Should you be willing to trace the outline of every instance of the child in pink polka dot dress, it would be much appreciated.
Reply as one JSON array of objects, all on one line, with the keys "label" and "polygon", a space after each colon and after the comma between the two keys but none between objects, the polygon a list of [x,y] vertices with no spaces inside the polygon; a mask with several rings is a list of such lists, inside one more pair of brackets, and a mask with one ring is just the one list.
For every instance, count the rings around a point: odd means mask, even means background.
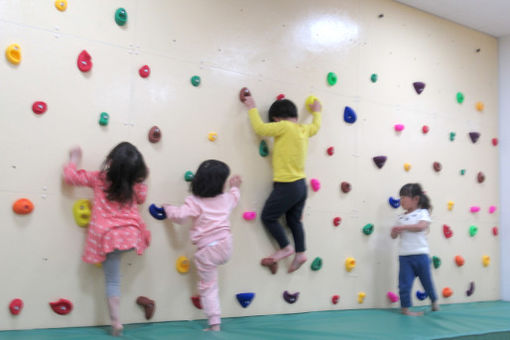
[{"label": "child in pink polka dot dress", "polygon": [[119,319],[120,295],[120,259],[123,252],[134,249],[140,256],[150,243],[150,234],[141,218],[137,205],[142,204],[146,199],[147,187],[143,182],[148,175],[148,169],[145,164],[143,157],[136,147],[127,142],[122,142],[112,149],[106,158],[100,171],[93,171],[77,170],[77,165],[81,159],[82,153],[80,147],[71,148],[69,162],[64,166],[63,175],[65,182],[72,185],[91,187],[94,192],[93,208],[82,259],[88,263],[102,263],[105,275],[106,291],[113,335],[121,335],[123,327]]}]

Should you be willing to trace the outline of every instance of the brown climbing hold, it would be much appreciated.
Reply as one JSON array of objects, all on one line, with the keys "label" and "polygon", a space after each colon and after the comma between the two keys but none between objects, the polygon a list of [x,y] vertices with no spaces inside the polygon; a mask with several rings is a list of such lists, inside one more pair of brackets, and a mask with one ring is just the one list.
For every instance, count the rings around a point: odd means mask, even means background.
[{"label": "brown climbing hold", "polygon": [[150,130],[148,136],[150,142],[152,143],[156,143],[160,141],[162,135],[161,131],[158,126],[153,126]]},{"label": "brown climbing hold", "polygon": [[144,308],[145,313],[145,317],[147,320],[151,319],[154,313],[155,309],[155,301],[143,296],[139,296],[136,301],[136,303]]},{"label": "brown climbing hold", "polygon": [[194,306],[198,309],[202,309],[202,305],[201,303],[200,296],[196,295],[198,296],[193,296],[192,295],[191,300]]},{"label": "brown climbing hold", "polygon": [[248,88],[247,87],[243,87],[240,91],[239,95],[240,101],[244,103],[246,101],[246,97],[251,96],[251,94]]},{"label": "brown climbing hold", "polygon": [[485,174],[484,176],[483,172],[478,172],[477,177],[478,184],[479,183],[483,183],[485,179]]},{"label": "brown climbing hold", "polygon": [[441,171],[442,168],[441,163],[437,162],[434,162],[433,165],[433,169],[437,172]]},{"label": "brown climbing hold", "polygon": [[342,182],[341,185],[341,191],[344,193],[346,193],[350,192],[352,188],[350,183],[346,182]]}]

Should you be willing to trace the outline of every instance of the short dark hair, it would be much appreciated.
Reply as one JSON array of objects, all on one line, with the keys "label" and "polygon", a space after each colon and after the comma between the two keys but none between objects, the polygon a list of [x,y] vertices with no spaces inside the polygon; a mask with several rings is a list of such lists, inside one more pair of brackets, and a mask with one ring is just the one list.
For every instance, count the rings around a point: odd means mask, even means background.
[{"label": "short dark hair", "polygon": [[419,196],[419,200],[418,204],[419,208],[423,209],[432,210],[432,208],[429,197],[426,195],[422,189],[421,185],[418,183],[408,183],[401,188],[400,191],[399,195],[413,198],[414,197]]},{"label": "short dark hair", "polygon": [[224,192],[223,191],[224,185],[230,173],[228,165],[223,162],[218,160],[210,159],[201,163],[193,178],[191,185],[191,190],[194,195],[200,197],[214,197]]},{"label": "short dark hair", "polygon": [[128,142],[122,142],[110,151],[102,165],[101,172],[106,175],[106,179],[109,185],[104,191],[108,200],[123,203],[131,203],[134,195],[134,184],[144,181],[148,175],[148,170],[146,166],[142,155],[135,146]]},{"label": "short dark hair", "polygon": [[275,122],[274,118],[296,118],[298,117],[296,105],[291,101],[287,99],[281,99],[283,100],[278,100],[273,103],[270,108],[268,113],[268,117],[270,122]]}]

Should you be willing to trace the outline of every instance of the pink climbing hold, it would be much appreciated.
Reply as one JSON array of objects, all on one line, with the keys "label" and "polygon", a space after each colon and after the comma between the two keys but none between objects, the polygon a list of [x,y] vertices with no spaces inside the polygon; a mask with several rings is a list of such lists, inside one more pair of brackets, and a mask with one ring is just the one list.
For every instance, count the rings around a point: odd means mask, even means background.
[{"label": "pink climbing hold", "polygon": [[399,296],[394,293],[390,291],[387,294],[388,299],[393,303],[397,302],[398,300],[399,302]]},{"label": "pink climbing hold", "polygon": [[285,95],[283,94],[279,94],[276,98],[277,100],[281,100],[285,98]]},{"label": "pink climbing hold", "polygon": [[321,185],[319,180],[314,178],[310,180],[310,183],[313,191],[316,192],[320,189]]},{"label": "pink climbing hold", "polygon": [[475,213],[480,211],[480,207],[478,206],[471,206],[470,208],[470,212]]},{"label": "pink climbing hold", "polygon": [[423,134],[427,134],[429,131],[429,127],[427,125],[423,125],[422,130],[422,132]]},{"label": "pink climbing hold", "polygon": [[32,111],[36,114],[41,114],[45,113],[47,109],[47,105],[45,102],[41,101],[37,101],[33,103],[32,107]]},{"label": "pink climbing hold", "polygon": [[251,220],[255,219],[257,215],[256,212],[252,211],[247,211],[243,213],[243,218],[248,221]]},{"label": "pink climbing hold", "polygon": [[147,78],[150,74],[151,71],[149,66],[147,65],[143,65],[139,70],[139,75],[143,78]]},{"label": "pink climbing hold", "polygon": [[333,225],[335,226],[339,226],[341,222],[341,218],[339,217],[335,217],[333,220]]},{"label": "pink climbing hold", "polygon": [[497,207],[496,209],[496,206],[490,206],[489,209],[489,213],[492,214],[496,211]]},{"label": "pink climbing hold", "polygon": [[399,132],[403,130],[404,130],[405,126],[402,124],[395,124],[394,127],[395,131]]},{"label": "pink climbing hold", "polygon": [[327,148],[327,153],[330,157],[331,156],[334,154],[334,148],[335,147],[331,146]]},{"label": "pink climbing hold", "polygon": [[80,71],[84,72],[88,72],[92,68],[92,64],[91,57],[86,50],[83,50],[79,55],[77,61],[77,65]]}]

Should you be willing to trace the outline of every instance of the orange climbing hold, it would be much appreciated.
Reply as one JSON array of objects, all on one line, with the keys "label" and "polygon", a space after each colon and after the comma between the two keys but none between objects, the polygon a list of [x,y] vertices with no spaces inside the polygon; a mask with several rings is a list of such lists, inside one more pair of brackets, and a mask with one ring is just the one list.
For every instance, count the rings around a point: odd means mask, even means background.
[{"label": "orange climbing hold", "polygon": [[451,288],[447,287],[445,287],[442,292],[443,296],[443,297],[447,298],[451,296],[452,296],[453,292]]},{"label": "orange climbing hold", "polygon": [[24,198],[22,198],[14,202],[13,207],[13,211],[18,214],[23,215],[31,213],[33,211],[34,207],[33,203],[28,199]]}]

